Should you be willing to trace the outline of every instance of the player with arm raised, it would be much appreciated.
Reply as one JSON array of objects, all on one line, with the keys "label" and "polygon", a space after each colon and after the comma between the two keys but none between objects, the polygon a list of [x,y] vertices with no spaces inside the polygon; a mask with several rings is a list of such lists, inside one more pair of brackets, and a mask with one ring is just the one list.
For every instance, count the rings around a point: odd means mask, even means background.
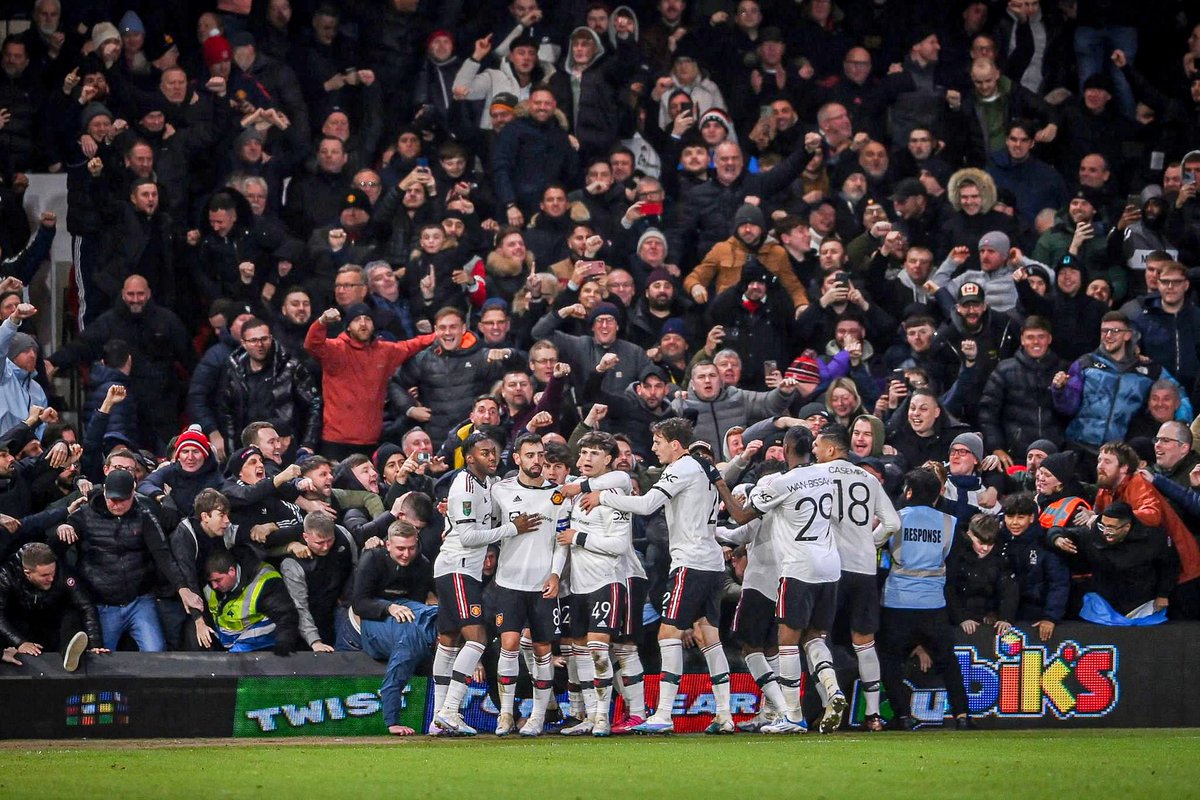
[{"label": "player with arm raised", "polygon": [[[610,735],[609,708],[613,675],[610,643],[624,630],[628,598],[623,561],[626,553],[632,550],[632,515],[603,505],[585,511],[580,503],[572,510],[570,527],[558,534],[558,542],[571,546],[571,636],[576,644],[573,652],[589,719],[562,732],[571,736],[590,732],[595,736]],[[616,443],[610,434],[593,431],[580,439],[577,466],[583,479],[563,486],[564,493],[575,495],[596,492],[629,495],[631,483],[627,473],[612,470],[611,466],[618,453]]]},{"label": "player with arm raised", "polygon": [[534,515],[520,514],[496,527],[490,490],[496,479],[501,442],[485,431],[474,431],[462,445],[466,466],[452,481],[447,500],[447,532],[434,566],[435,587],[438,597],[438,644],[433,665],[435,685],[435,733],[474,735],[476,731],[464,722],[460,712],[467,685],[485,649],[486,631],[483,619],[482,572],[488,545],[508,537],[528,533],[538,528],[541,520]]},{"label": "player with arm raised", "polygon": [[879,713],[881,668],[875,645],[875,635],[879,628],[880,604],[877,582],[877,556],[876,539],[900,530],[901,520],[886,492],[874,476],[847,460],[850,444],[849,431],[840,424],[832,423],[824,427],[814,442],[813,453],[818,464],[825,467],[836,490],[834,532],[842,567],[838,588],[838,606],[848,614],[852,641],[866,702],[864,725],[868,731],[884,731],[884,722]]},{"label": "player with arm raised", "polygon": [[730,709],[729,665],[719,638],[719,596],[724,577],[724,556],[715,536],[718,497],[702,464],[687,452],[693,436],[692,422],[676,416],[652,424],[653,451],[665,468],[660,478],[643,497],[591,492],[579,500],[585,510],[600,505],[645,516],[665,507],[671,558],[670,589],[665,595],[658,638],[662,660],[662,670],[657,711],[646,721],[632,730],[646,734],[669,733],[673,730],[672,712],[683,668],[682,633],[690,627],[705,656],[712,682],[717,713],[705,733],[722,734],[735,732]]},{"label": "player with arm raised", "polygon": [[[787,682],[800,680],[800,645],[804,647],[812,675],[823,684],[829,699],[819,727],[824,734],[837,729],[848,704],[838,686],[831,654],[823,636],[832,626],[837,606],[837,583],[840,577],[841,564],[830,523],[830,513],[834,502],[832,481],[821,466],[801,466],[803,444],[809,439],[793,426],[785,435],[783,444],[789,471],[772,481],[754,486],[744,509],[721,480],[717,487],[733,520],[743,524],[760,515],[770,530],[781,575],[776,611],[780,657],[780,678]],[[766,733],[804,733],[807,729],[800,707],[792,706],[782,718],[760,729]]]},{"label": "player with arm raised", "polygon": [[535,687],[534,710],[530,717],[540,734],[550,693],[549,687],[539,688],[538,665],[543,659],[549,667],[552,642],[558,637],[559,582],[566,564],[567,548],[555,542],[556,531],[567,524],[570,508],[558,486],[544,478],[544,447],[539,436],[527,432],[515,440],[513,453],[518,469],[517,475],[500,481],[491,488],[495,520],[512,520],[522,515],[540,518],[540,526],[525,535],[506,535],[502,538],[495,576],[494,607],[487,609],[494,617],[500,636],[500,651],[497,672],[501,708],[496,730],[498,737],[515,731],[514,703],[519,667],[521,633],[528,627],[535,658]]}]

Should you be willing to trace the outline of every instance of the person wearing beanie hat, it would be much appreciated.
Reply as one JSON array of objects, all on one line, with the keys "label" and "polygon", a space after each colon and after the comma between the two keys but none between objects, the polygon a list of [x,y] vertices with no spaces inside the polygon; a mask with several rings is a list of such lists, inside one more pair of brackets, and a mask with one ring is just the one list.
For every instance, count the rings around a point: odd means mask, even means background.
[{"label": "person wearing beanie hat", "polygon": [[697,124],[700,135],[706,146],[711,149],[725,141],[737,142],[732,121],[724,108],[710,108],[702,114]]},{"label": "person wearing beanie hat", "polygon": [[647,276],[646,283],[647,288],[656,283],[663,282],[673,283],[674,279],[670,272],[664,268],[658,267],[650,271]]},{"label": "person wearing beanie hat", "polygon": [[1086,186],[1080,186],[1063,209],[1056,215],[1054,225],[1039,237],[1031,255],[1033,260],[1048,265],[1058,265],[1068,255],[1080,270],[1097,275],[1110,275],[1107,248],[1107,231],[1099,218],[1107,206],[1102,191]]},{"label": "person wearing beanie hat", "polygon": [[[977,464],[983,461],[984,455],[983,440],[979,434],[974,432],[967,432],[959,435],[952,441],[949,453],[952,465],[956,456],[972,455]],[[968,453],[962,453],[963,448]]]},{"label": "person wearing beanie hat", "polygon": [[[25,420],[32,404],[47,408],[49,404],[44,390],[34,377],[38,366],[39,348],[37,341],[30,335],[19,331],[18,325],[38,312],[32,305],[19,304],[11,317],[0,324],[0,351],[8,354],[0,380],[0,431],[7,431]],[[39,431],[45,426],[39,425]]]},{"label": "person wearing beanie hat", "polygon": [[1010,240],[1007,234],[1001,231],[990,231],[982,236],[978,243],[978,250],[989,249],[1007,256],[1011,248]]},{"label": "person wearing beanie hat", "polygon": [[618,309],[614,304],[601,301],[587,314],[586,321],[589,326],[594,326],[596,320],[602,317],[611,317],[614,325],[619,324],[620,318],[620,313]]},{"label": "person wearing beanie hat", "polygon": [[92,121],[98,117],[107,117],[109,124],[115,119],[113,113],[102,103],[94,101],[88,103],[83,109],[81,113],[81,127],[86,131]]},{"label": "person wearing beanie hat", "polygon": [[822,382],[822,377],[819,363],[813,355],[803,354],[795,359],[786,370],[785,377],[793,379],[802,386],[814,387],[811,391]]},{"label": "person wearing beanie hat", "polygon": [[139,15],[133,10],[128,10],[121,18],[117,26],[121,34],[127,34],[131,33],[145,35],[145,27]]},{"label": "person wearing beanie hat", "polygon": [[657,240],[662,243],[663,251],[664,258],[668,251],[668,242],[666,237],[663,232],[656,228],[649,228],[640,235],[637,241],[635,252],[640,251],[644,243],[649,240]]},{"label": "person wearing beanie hat", "polygon": [[105,43],[114,42],[119,46],[121,37],[117,27],[110,22],[105,21],[96,24],[92,29],[90,38],[96,53],[102,55],[104,50]]},{"label": "person wearing beanie hat", "polygon": [[204,434],[200,425],[193,424],[176,438],[171,459],[177,461],[181,459],[181,453],[187,448],[195,448],[203,458],[208,458],[212,453],[211,445],[208,437]]},{"label": "person wearing beanie hat", "polygon": [[221,64],[226,64],[225,71],[228,72],[228,65],[232,58],[232,48],[228,40],[223,35],[215,35],[205,40],[202,47],[202,56],[205,65],[213,75],[220,74],[213,68],[219,68]]},{"label": "person wearing beanie hat", "polygon": [[[742,270],[752,260],[774,276],[790,298],[796,317],[808,304],[808,297],[793,269],[787,252],[782,245],[767,237],[763,213],[757,206],[747,203],[738,208],[733,220],[733,235],[723,241],[716,243],[684,280],[684,289],[696,303],[705,304],[727,290],[743,284]],[[709,290],[711,285],[713,292],[710,298]]]},{"label": "person wearing beanie hat", "polygon": [[[1002,230],[994,229],[985,233],[977,240],[979,269],[962,270],[963,265],[973,257],[966,244],[951,249],[942,263],[929,279],[934,284],[949,293],[949,297],[939,293],[936,298],[944,308],[957,297],[958,289],[968,281],[978,283],[985,291],[988,307],[1001,314],[1009,314],[1017,307],[1018,297],[1013,275],[1018,268],[1032,264],[1033,260],[1022,256],[1012,249],[1010,237]],[[995,211],[1004,220],[1010,219]]]}]

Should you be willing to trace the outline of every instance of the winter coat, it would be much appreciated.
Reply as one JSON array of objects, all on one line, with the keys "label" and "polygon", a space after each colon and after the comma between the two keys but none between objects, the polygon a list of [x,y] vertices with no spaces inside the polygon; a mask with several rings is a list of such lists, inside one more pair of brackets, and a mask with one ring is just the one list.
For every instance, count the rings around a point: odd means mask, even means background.
[{"label": "winter coat", "polygon": [[1082,287],[1074,296],[1066,296],[1052,286],[1046,296],[1038,295],[1025,280],[1016,284],[1020,307],[1029,315],[1039,315],[1054,325],[1052,351],[1070,362],[1095,349],[1099,343],[1099,330],[1103,316],[1109,309],[1101,302],[1086,295]]},{"label": "winter coat", "polygon": [[[14,555],[0,567],[0,647],[17,646],[30,639],[29,634],[37,630],[58,631],[66,612],[70,609],[77,611],[88,636],[89,647],[104,647],[98,613],[83,584],[66,564],[59,562],[54,580],[48,589],[42,590],[26,579],[19,555]],[[50,642],[38,641],[45,647],[51,646]],[[65,648],[66,641],[59,644]]]},{"label": "winter coat", "polygon": [[1057,372],[1067,369],[1067,363],[1052,353],[1048,353],[1040,359],[1034,359],[1021,349],[1014,357],[1001,361],[988,378],[978,405],[978,417],[984,440],[985,451],[1005,450],[1011,453],[1025,453],[1030,443],[1037,439],[1047,439],[1059,445],[1064,441],[1062,423],[1054,411],[1050,390],[1053,377]]},{"label": "winter coat", "polygon": [[1139,349],[1156,363],[1171,372],[1189,394],[1193,392],[1197,377],[1200,377],[1200,309],[1188,299],[1178,313],[1171,314],[1163,310],[1161,296],[1154,294],[1140,299],[1141,313],[1130,318],[1131,325],[1139,334]]},{"label": "winter coat", "polygon": [[534,67],[530,83],[522,87],[513,71],[511,62],[506,58],[501,60],[499,68],[482,69],[482,64],[469,57],[463,61],[454,80],[454,89],[467,88],[468,92],[464,99],[471,101],[483,100],[482,112],[479,122],[479,128],[486,131],[492,129],[490,110],[492,100],[497,94],[510,93],[520,99],[526,99],[531,88],[550,79],[555,73],[555,67],[549,62],[541,61]]},{"label": "winter coat", "polygon": [[808,298],[804,288],[792,271],[786,250],[774,240],[766,239],[753,251],[738,236],[734,235],[714,245],[684,280],[684,290],[690,296],[695,286],[710,287],[710,297],[714,297],[729,289],[736,287],[741,283],[743,266],[753,257],[767,272],[776,277],[789,296],[793,307],[808,306]]},{"label": "winter coat", "polygon": [[1014,162],[1005,148],[993,153],[987,170],[994,180],[997,188],[1011,191],[1016,197],[1016,211],[1026,224],[1032,225],[1039,212],[1044,209],[1060,209],[1067,205],[1069,196],[1066,185],[1062,177],[1055,169],[1036,157],[1030,157],[1022,162]]},{"label": "winter coat", "polygon": [[1052,530],[1050,534],[1052,542],[1065,536],[1074,539],[1091,570],[1090,589],[1098,594],[1119,613],[1125,614],[1158,597],[1168,597],[1175,586],[1178,573],[1178,560],[1162,528],[1148,526],[1135,519],[1129,532],[1122,542],[1114,544],[1107,543],[1099,530],[1100,522],[1098,518],[1092,526]]},{"label": "winter coat", "polygon": [[[293,431],[300,445],[315,451],[321,437],[322,397],[311,374],[298,360],[290,357],[279,343],[272,347],[268,362],[263,369],[269,372],[271,413],[262,420],[288,425]],[[218,403],[218,417],[220,430],[226,442],[238,442],[243,427],[258,420],[248,417],[247,407],[251,369],[249,355],[245,350],[239,350],[231,356],[223,373]]]},{"label": "winter coat", "polygon": [[1015,576],[1019,587],[1020,601],[1016,617],[1007,621],[1035,622],[1045,620],[1057,623],[1065,616],[1070,586],[1070,575],[1066,565],[1056,552],[1046,547],[1044,531],[1036,522],[1020,536],[1013,536],[1006,529],[1002,529],[997,547],[1007,561]]},{"label": "winter coat", "polygon": [[945,594],[950,621],[956,625],[968,620],[983,622],[985,617],[992,614],[996,619],[1011,622],[1016,618],[1020,598],[1019,585],[1008,561],[997,546],[986,556],[981,558],[973,551],[969,538],[957,538],[946,563]]},{"label": "winter coat", "polygon": [[[702,400],[692,391],[686,400],[676,399],[671,403],[677,414],[684,415],[690,412],[697,414],[694,438],[708,442],[715,448],[724,446],[726,433],[734,426],[746,427],[758,421],[785,413],[792,398],[777,389],[766,392],[757,392],[726,386],[711,400]],[[729,453],[718,453],[718,459],[729,459]]]},{"label": "winter coat", "polygon": [[[626,76],[617,71],[618,61],[606,56],[606,47],[600,36],[584,25],[572,31],[571,38],[583,31],[591,36],[596,46],[596,53],[588,65],[579,65],[574,60],[572,48],[568,47],[563,68],[552,75],[548,81],[557,96],[570,99],[572,105],[562,109],[570,122],[571,130],[580,143],[580,151],[585,155],[604,155],[619,140],[623,109],[618,103],[618,91]],[[582,66],[582,72],[577,78],[574,71]]]}]

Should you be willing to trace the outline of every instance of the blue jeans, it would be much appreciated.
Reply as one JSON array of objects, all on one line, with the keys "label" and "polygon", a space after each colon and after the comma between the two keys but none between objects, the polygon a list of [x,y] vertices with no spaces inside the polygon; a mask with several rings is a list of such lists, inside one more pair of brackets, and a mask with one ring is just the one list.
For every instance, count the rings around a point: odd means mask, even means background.
[{"label": "blue jeans", "polygon": [[1109,26],[1102,28],[1081,27],[1076,30],[1074,44],[1076,53],[1080,92],[1086,79],[1105,68],[1112,81],[1119,110],[1129,120],[1135,119],[1135,102],[1132,90],[1121,71],[1111,62],[1110,57],[1115,49],[1123,50],[1128,62],[1132,64],[1137,51],[1138,41],[1136,28],[1124,26]]},{"label": "blue jeans", "polygon": [[436,607],[408,601],[397,601],[415,614],[414,622],[400,623],[391,618],[380,621],[362,619],[362,650],[376,660],[386,660],[387,667],[380,691],[385,726],[398,725],[402,708],[402,692],[417,667],[429,655],[436,636]]},{"label": "blue jeans", "polygon": [[141,652],[162,652],[165,648],[165,641],[157,613],[155,599],[149,595],[141,595],[129,604],[122,606],[97,604],[105,648],[115,651],[122,636],[127,632],[131,635]]}]

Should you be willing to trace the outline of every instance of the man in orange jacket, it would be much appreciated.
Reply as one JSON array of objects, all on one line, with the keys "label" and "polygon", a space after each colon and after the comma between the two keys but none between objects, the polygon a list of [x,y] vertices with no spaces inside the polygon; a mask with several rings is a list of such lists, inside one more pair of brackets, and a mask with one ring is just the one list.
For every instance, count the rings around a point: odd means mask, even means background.
[{"label": "man in orange jacket", "polygon": [[1164,528],[1177,553],[1180,564],[1178,584],[1171,598],[1182,607],[1171,609],[1172,617],[1190,619],[1200,617],[1200,580],[1200,548],[1195,537],[1163,496],[1153,487],[1152,483],[1137,472],[1140,460],[1135,451],[1122,441],[1105,443],[1100,449],[1097,464],[1097,484],[1099,488],[1094,505],[1094,514],[1099,514],[1107,507],[1116,502],[1124,502],[1130,505],[1138,521],[1144,525]]},{"label": "man in orange jacket", "polygon": [[324,403],[321,454],[338,461],[354,453],[370,454],[378,444],[383,424],[383,414],[388,380],[399,366],[434,341],[434,334],[429,334],[399,342],[376,341],[370,309],[365,303],[354,303],[346,309],[347,324],[344,332],[332,340],[328,338],[328,327],[342,319],[337,308],[329,308],[312,324],[305,338],[305,348],[319,363],[322,369]]}]

